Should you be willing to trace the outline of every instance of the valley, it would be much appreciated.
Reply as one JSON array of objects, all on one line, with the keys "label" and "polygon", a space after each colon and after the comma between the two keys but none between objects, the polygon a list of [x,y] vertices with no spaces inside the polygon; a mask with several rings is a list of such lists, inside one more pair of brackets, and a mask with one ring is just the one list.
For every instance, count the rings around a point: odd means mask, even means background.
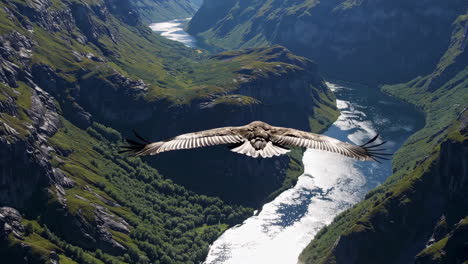
[{"label": "valley", "polygon": [[[463,263],[468,260],[466,248],[468,175],[468,52],[468,6],[461,0],[415,2],[379,0],[284,1],[270,0],[204,0],[0,0],[0,259],[9,263],[121,264],[250,263],[350,264]],[[231,152],[222,146],[173,152],[153,157],[136,158],[117,154],[125,138],[131,138],[134,129],[153,142],[180,134],[217,127],[243,125],[255,120],[320,133],[358,144],[379,132],[394,154],[392,160],[379,163],[357,162],[322,151],[294,149],[290,154],[273,159],[257,160]]]}]

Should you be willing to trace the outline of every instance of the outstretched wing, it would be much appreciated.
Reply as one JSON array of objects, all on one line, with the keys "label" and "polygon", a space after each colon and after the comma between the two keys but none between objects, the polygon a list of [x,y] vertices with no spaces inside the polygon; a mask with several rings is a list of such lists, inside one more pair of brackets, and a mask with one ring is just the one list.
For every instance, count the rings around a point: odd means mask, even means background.
[{"label": "outstretched wing", "polygon": [[190,149],[217,145],[230,144],[238,144],[244,142],[244,138],[236,133],[238,127],[225,127],[214,129],[180,135],[171,139],[152,143],[143,138],[136,133],[134,134],[143,142],[139,142],[129,139],[125,140],[131,145],[127,146],[122,146],[123,150],[119,153],[123,153],[127,152],[134,156],[155,155],[164,152],[175,150]]},{"label": "outstretched wing", "polygon": [[294,146],[317,149],[333,152],[362,161],[379,161],[379,159],[388,160],[385,156],[392,155],[390,154],[380,152],[386,149],[378,149],[377,147],[381,146],[387,142],[383,142],[372,146],[371,143],[375,142],[379,136],[378,134],[365,144],[359,146],[347,143],[330,137],[307,132],[288,128],[276,128],[275,135],[272,140],[274,143],[286,146]]}]

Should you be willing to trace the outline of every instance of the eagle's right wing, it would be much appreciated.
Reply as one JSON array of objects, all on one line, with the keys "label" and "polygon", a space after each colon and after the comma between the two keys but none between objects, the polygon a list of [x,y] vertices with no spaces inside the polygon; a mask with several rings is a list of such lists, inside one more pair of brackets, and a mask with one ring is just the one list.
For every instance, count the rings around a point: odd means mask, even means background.
[{"label": "eagle's right wing", "polygon": [[119,153],[127,152],[134,156],[155,155],[160,153],[174,150],[189,149],[218,145],[229,144],[236,144],[243,143],[246,139],[235,132],[239,129],[236,127],[224,127],[192,133],[183,134],[167,140],[152,143],[135,133],[135,135],[144,142],[138,142],[133,140],[127,139],[129,146],[121,146],[125,149]]}]

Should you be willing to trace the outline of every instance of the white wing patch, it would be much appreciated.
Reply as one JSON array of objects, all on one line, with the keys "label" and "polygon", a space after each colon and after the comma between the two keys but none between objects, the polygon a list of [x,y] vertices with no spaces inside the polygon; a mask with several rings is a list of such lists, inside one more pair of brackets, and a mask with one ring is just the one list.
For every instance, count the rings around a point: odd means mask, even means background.
[{"label": "white wing patch", "polygon": [[253,147],[249,141],[245,141],[241,146],[231,149],[231,151],[241,154],[243,154],[254,158],[261,157],[266,158],[270,158],[274,156],[279,156],[287,153],[291,150],[286,149],[273,145],[273,143],[272,142],[268,142],[266,146],[262,149],[257,150]]}]

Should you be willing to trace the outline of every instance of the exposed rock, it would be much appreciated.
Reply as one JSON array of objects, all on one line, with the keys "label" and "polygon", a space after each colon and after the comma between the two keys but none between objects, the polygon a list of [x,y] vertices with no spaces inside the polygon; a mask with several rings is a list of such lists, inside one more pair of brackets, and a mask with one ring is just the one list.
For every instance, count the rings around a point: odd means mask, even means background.
[{"label": "exposed rock", "polygon": [[51,251],[49,255],[49,259],[51,264],[60,264],[60,258],[58,254],[54,251]]},{"label": "exposed rock", "polygon": [[7,84],[12,87],[18,87],[17,83],[20,72],[20,66],[18,65],[24,66],[28,62],[32,55],[32,48],[35,43],[25,36],[17,32],[13,32],[7,35],[0,36],[0,82]]},{"label": "exposed rock", "polygon": [[76,102],[71,103],[71,109],[66,113],[68,113],[67,117],[77,126],[81,128],[85,128],[89,127],[92,123],[92,115],[88,112]]},{"label": "exposed rock", "polygon": [[465,262],[468,258],[468,245],[466,242],[468,235],[468,217],[466,217],[457,223],[447,236],[439,240],[432,245],[428,247],[416,256],[415,261],[416,264],[452,263],[461,263]]},{"label": "exposed rock", "polygon": [[52,95],[56,95],[60,94],[65,87],[69,86],[65,80],[57,75],[55,71],[48,65],[40,63],[32,65],[31,72],[33,77],[33,81],[40,87]]},{"label": "exposed rock", "polygon": [[[60,120],[52,97],[32,82],[33,86],[31,100],[31,108],[26,110],[32,122],[27,125],[28,131],[24,139],[13,127],[2,125],[6,128],[0,131],[0,164],[2,169],[0,175],[0,185],[4,188],[0,194],[0,201],[5,205],[13,206],[17,208],[23,208],[25,204],[40,187],[45,187],[57,181],[62,182],[65,180],[56,177],[60,175],[54,174],[50,161],[51,157],[50,152],[54,150],[48,144],[47,139],[56,133],[60,125]],[[0,109],[5,109],[7,113],[16,115],[16,108],[12,101]]]},{"label": "exposed rock", "polygon": [[92,193],[107,205],[114,207],[120,207],[121,205],[114,201],[115,200],[107,199],[98,194],[94,192]]},{"label": "exposed rock", "polygon": [[[75,194],[74,197],[88,203],[92,206],[93,210],[91,215],[80,208],[77,212],[71,213],[68,207],[68,200],[65,198],[66,192],[62,185],[56,184],[55,191],[52,195],[56,198],[55,202],[48,210],[45,214],[46,221],[50,223],[50,227],[55,233],[59,234],[66,240],[85,249],[92,249],[94,250],[98,248],[110,253],[120,255],[125,253],[127,249],[114,239],[110,230],[112,230],[126,234],[130,234],[130,225],[123,219],[113,214],[106,208],[92,202],[86,198]],[[95,193],[90,187],[85,186],[84,191]]]},{"label": "exposed rock", "polygon": [[[50,223],[55,223],[52,227],[55,231],[63,236],[66,240],[86,249],[94,249],[98,248],[110,253],[120,255],[126,252],[126,248],[114,239],[110,230],[121,232],[129,235],[129,225],[123,219],[112,214],[108,209],[96,204],[90,203],[94,208],[93,221],[90,220],[80,208],[74,215],[69,215],[66,203],[68,201],[57,191],[59,198],[58,200],[60,209],[47,216],[56,219]],[[76,198],[89,202],[91,201],[77,195]]]},{"label": "exposed rock", "polygon": [[56,182],[62,187],[67,188],[69,189],[74,187],[76,183],[72,179],[68,178],[62,170],[58,168],[52,168],[55,181]]},{"label": "exposed rock", "polygon": [[8,235],[12,233],[16,238],[22,240],[23,238],[23,234],[25,230],[24,226],[21,224],[22,218],[20,214],[16,209],[9,207],[0,207],[0,239],[5,239]]},{"label": "exposed rock", "polygon": [[92,53],[89,53],[85,54],[86,58],[93,60],[97,62],[104,62],[104,59],[98,56],[96,56]]},{"label": "exposed rock", "polygon": [[148,85],[141,80],[133,80],[116,72],[105,78],[93,77],[79,81],[79,92],[76,97],[79,104],[87,109],[91,114],[99,119],[107,122],[122,123],[129,125],[149,120],[153,115],[153,106],[143,100],[144,93],[148,90]]},{"label": "exposed rock", "polygon": [[28,112],[32,121],[33,121],[35,126],[39,127],[39,133],[44,134],[48,137],[53,136],[57,131],[59,127],[60,123],[59,116],[56,109],[53,98],[47,93],[37,86],[34,88],[36,94],[32,96],[32,103],[31,108]]},{"label": "exposed rock", "polygon": [[[52,8],[53,3],[49,0],[28,0],[21,2],[15,2],[16,11],[20,14],[26,16],[31,22],[22,23],[25,27],[32,22],[36,23],[40,26],[49,31],[58,31],[62,30],[71,31],[73,23],[73,18],[70,9],[65,7],[57,9]],[[24,19],[18,15],[18,20],[22,21]]]},{"label": "exposed rock", "polygon": [[[65,87],[71,87],[75,88],[74,85],[58,75],[55,70],[48,65],[44,64],[34,64],[31,71],[33,76],[33,81],[45,90],[50,93],[56,97],[60,98],[64,98],[67,102],[63,102],[63,113],[68,119],[81,128],[86,128],[91,125],[92,121],[92,115],[85,110],[76,102],[74,97],[67,94],[69,92]],[[75,56],[80,56],[82,59],[84,55],[76,53]]]},{"label": "exposed rock", "polygon": [[123,233],[128,234],[130,233],[129,226],[129,225],[125,220],[110,213],[108,209],[104,207],[99,205],[95,205],[96,211],[95,209],[96,221],[101,228],[109,229]]},{"label": "exposed rock", "polygon": [[17,114],[17,109],[14,102],[13,98],[12,98],[9,96],[7,96],[7,100],[3,101],[0,101],[0,111],[1,113],[5,113],[11,116],[16,116]]}]

